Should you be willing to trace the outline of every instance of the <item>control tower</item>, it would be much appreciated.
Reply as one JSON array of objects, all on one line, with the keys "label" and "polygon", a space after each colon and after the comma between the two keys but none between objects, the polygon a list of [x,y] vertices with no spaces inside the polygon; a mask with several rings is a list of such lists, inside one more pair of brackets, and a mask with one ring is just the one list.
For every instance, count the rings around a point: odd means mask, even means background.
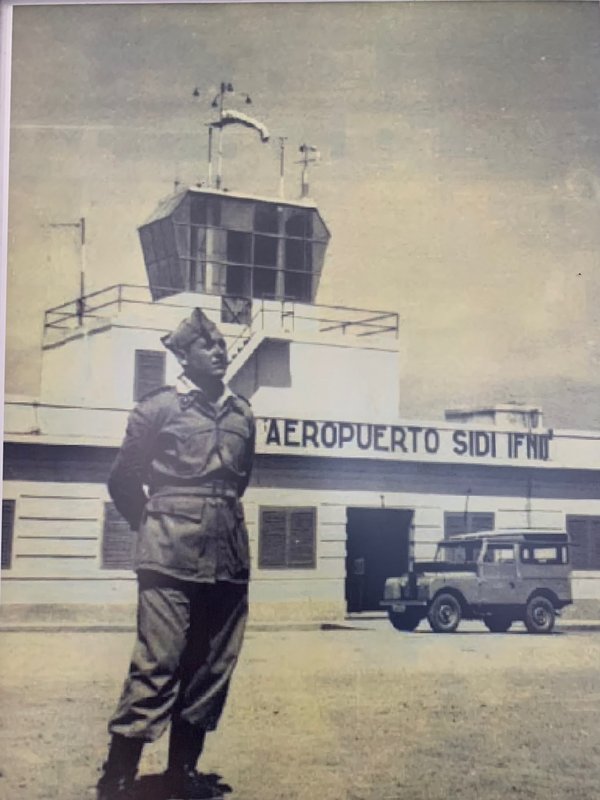
[{"label": "control tower", "polygon": [[139,230],[152,299],[157,300],[183,291],[217,295],[222,298],[223,322],[248,321],[252,298],[314,303],[330,234],[317,208],[306,200],[298,203],[268,200],[194,187],[190,187],[166,200]]},{"label": "control tower", "polygon": [[[148,282],[145,286],[118,284],[46,311],[43,342],[42,401],[79,407],[127,410],[149,391],[175,380],[181,369],[173,357],[161,346],[160,337],[175,327],[195,307],[200,307],[219,326],[228,344],[230,365],[227,380],[234,390],[250,399],[257,415],[298,416],[321,419],[342,417],[351,420],[395,418],[399,410],[398,315],[394,312],[319,304],[317,295],[331,233],[314,201],[307,197],[308,148],[306,144],[301,197],[295,201],[195,185],[182,188],[160,202],[152,215],[138,229]],[[264,126],[239,113],[234,120],[260,127],[264,138]],[[111,435],[116,435],[121,423],[117,414]]]}]

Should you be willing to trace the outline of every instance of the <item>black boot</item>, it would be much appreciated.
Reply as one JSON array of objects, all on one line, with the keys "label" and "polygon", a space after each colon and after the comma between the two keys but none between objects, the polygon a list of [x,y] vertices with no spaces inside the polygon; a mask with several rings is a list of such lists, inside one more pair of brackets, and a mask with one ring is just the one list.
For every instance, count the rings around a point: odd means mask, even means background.
[{"label": "black boot", "polygon": [[196,765],[203,749],[206,730],[194,726],[181,720],[175,720],[171,726],[169,745],[168,765],[166,774],[168,797],[174,800],[221,800],[222,795],[208,779],[196,771]]},{"label": "black boot", "polygon": [[97,795],[96,800],[131,800],[133,796],[133,790],[135,778],[144,743],[143,740],[130,738],[119,735],[113,735],[111,742],[107,759],[103,766],[103,773],[97,784]]}]

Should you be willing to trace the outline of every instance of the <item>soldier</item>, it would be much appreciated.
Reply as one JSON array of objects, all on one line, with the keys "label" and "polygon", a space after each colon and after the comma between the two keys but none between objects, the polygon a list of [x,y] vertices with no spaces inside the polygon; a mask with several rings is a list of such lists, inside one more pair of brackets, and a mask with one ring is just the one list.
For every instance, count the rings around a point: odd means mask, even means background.
[{"label": "soldier", "polygon": [[161,341],[176,355],[184,371],[175,387],[164,387],[144,397],[130,415],[124,441],[110,473],[108,488],[117,508],[137,534],[135,564],[138,580],[138,633],[129,671],[118,706],[109,723],[110,748],[97,789],[97,800],[123,800],[132,797],[134,779],[144,743],[156,740],[171,722],[166,778],[170,798],[211,798],[219,795],[195,769],[207,732],[216,729],[241,646],[247,615],[247,588],[249,576],[248,538],[240,498],[248,485],[254,452],[255,426],[249,403],[223,386],[228,357],[223,336],[199,308]]}]

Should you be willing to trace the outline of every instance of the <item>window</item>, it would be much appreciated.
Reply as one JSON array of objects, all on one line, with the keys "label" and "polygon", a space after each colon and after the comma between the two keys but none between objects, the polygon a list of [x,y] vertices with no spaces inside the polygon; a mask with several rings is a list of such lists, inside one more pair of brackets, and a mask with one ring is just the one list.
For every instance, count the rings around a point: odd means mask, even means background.
[{"label": "window", "polygon": [[1,532],[2,536],[1,543],[1,569],[10,569],[12,565],[12,555],[14,531],[15,500],[2,500],[2,527]]},{"label": "window", "polygon": [[251,269],[243,267],[239,265],[228,265],[226,269],[225,291],[230,295],[242,297],[249,297],[249,287],[251,276]]},{"label": "window", "polygon": [[466,533],[475,533],[486,530],[493,530],[494,526],[494,513],[478,512],[445,512],[444,517],[444,534],[445,538],[449,538]]},{"label": "window", "polygon": [[193,225],[205,225],[207,216],[206,209],[206,202],[204,198],[200,196],[191,196],[188,201],[190,205],[190,223]]},{"label": "window", "polygon": [[486,563],[498,564],[503,563],[515,563],[514,549],[512,545],[504,545],[488,544],[483,560]]},{"label": "window", "polygon": [[131,569],[133,564],[132,551],[134,536],[129,525],[116,509],[112,502],[105,502],[104,507],[104,522],[102,544],[101,562],[102,569]]},{"label": "window", "polygon": [[482,545],[481,541],[464,543],[459,544],[455,542],[451,543],[439,543],[437,550],[435,560],[438,561],[459,564],[475,564],[478,560]]},{"label": "window", "polygon": [[278,238],[256,234],[254,238],[254,263],[259,266],[277,267]]},{"label": "window", "polygon": [[571,562],[573,570],[600,570],[600,516],[567,515],[566,522],[567,531],[571,539]]},{"label": "window", "polygon": [[272,233],[277,233],[279,226],[279,208],[276,206],[260,203],[255,206],[254,221],[254,229],[257,231]]},{"label": "window", "polygon": [[224,295],[221,300],[221,322],[245,325],[250,324],[252,316],[252,303],[248,298],[240,297],[232,297]]},{"label": "window", "polygon": [[311,298],[311,288],[312,276],[309,274],[304,274],[285,272],[285,278],[284,291],[285,299],[296,300],[303,302],[309,302]]},{"label": "window", "polygon": [[568,563],[567,556],[567,548],[563,546],[548,546],[522,545],[520,550],[522,562],[527,564],[540,565],[556,565]]},{"label": "window", "polygon": [[259,550],[258,562],[260,568],[282,568],[299,569],[316,567],[316,509],[307,507],[298,508],[262,507],[260,511]]},{"label": "window", "polygon": [[289,239],[285,241],[285,269],[293,271],[304,271],[306,268],[306,257],[308,249],[311,245],[306,246],[305,242],[300,240]]},{"label": "window", "polygon": [[227,231],[227,262],[233,263],[252,264],[252,235],[249,233],[243,233],[235,231]]},{"label": "window", "polygon": [[135,357],[134,386],[134,401],[138,401],[150,392],[164,385],[165,381],[165,367],[166,361],[164,352],[147,350],[135,350]]},{"label": "window", "polygon": [[285,225],[285,229],[286,235],[304,238],[310,238],[312,235],[312,213],[309,211],[291,211]]},{"label": "window", "polygon": [[277,274],[275,270],[267,268],[257,268],[253,269],[253,285],[252,296],[255,298],[272,298],[276,296]]}]

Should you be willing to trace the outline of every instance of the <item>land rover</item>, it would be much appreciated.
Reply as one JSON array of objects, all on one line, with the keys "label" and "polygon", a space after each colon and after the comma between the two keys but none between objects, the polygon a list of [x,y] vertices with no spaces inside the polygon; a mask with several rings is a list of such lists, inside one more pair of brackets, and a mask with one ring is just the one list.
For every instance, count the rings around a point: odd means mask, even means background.
[{"label": "land rover", "polygon": [[567,533],[541,530],[502,530],[459,535],[438,542],[434,561],[413,563],[407,574],[386,579],[382,605],[387,608],[391,623],[398,630],[413,631],[426,616],[433,631],[439,633],[454,632],[462,619],[481,619],[491,632],[506,632],[515,621],[523,621],[529,633],[550,633],[554,627],[556,615],[572,601],[570,574],[569,539]]}]

